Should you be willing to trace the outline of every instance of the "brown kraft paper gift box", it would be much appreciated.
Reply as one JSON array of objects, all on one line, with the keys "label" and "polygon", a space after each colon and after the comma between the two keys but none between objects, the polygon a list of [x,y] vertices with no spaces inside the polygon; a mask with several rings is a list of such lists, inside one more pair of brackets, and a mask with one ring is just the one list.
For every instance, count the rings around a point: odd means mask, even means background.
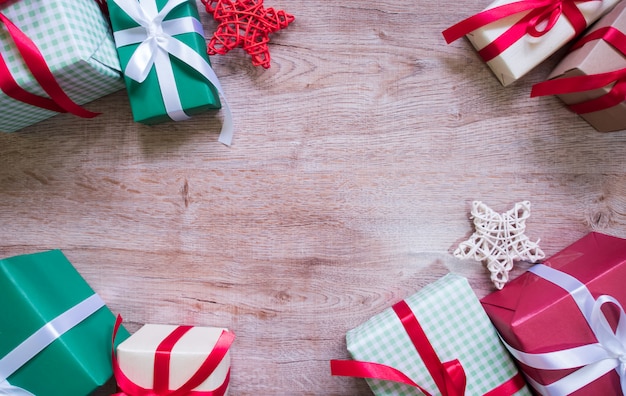
[{"label": "brown kraft paper gift box", "polygon": [[[582,47],[575,49],[564,57],[548,77],[550,79],[589,75],[611,72],[621,69],[626,68],[626,57],[611,45],[601,39],[586,42]],[[602,110],[579,114],[584,119],[599,132],[608,132],[626,129],[626,100],[616,105]],[[613,10],[598,21],[585,35],[604,27],[611,26],[626,34],[626,2],[621,1]],[[612,87],[613,83],[603,88],[573,93],[561,94],[557,96],[564,102],[569,105],[583,102],[600,97],[608,93]]]}]

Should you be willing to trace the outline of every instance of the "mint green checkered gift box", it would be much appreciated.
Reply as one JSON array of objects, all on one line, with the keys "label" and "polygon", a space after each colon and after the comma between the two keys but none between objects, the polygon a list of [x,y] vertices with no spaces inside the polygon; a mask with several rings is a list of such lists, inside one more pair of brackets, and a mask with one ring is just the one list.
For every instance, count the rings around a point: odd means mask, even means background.
[{"label": "mint green checkered gift box", "polygon": [[[495,330],[466,279],[457,275],[449,274],[404,300],[415,316],[433,347],[440,361],[445,362],[458,359],[462,365],[466,375],[466,395],[483,395],[518,375],[518,371],[505,348],[501,343]],[[433,395],[441,395],[396,313],[389,308],[347,333],[347,348],[354,360],[378,363],[398,369]],[[366,379],[375,395],[423,395],[418,389],[402,383],[372,379]],[[525,386],[514,395],[531,395],[529,389]]]},{"label": "mint green checkered gift box", "polygon": [[[109,25],[95,0],[18,0],[1,7],[0,11],[7,17],[37,45],[60,85],[71,99],[81,105],[106,95],[124,88],[119,62]],[[57,113],[17,101],[0,92],[0,132],[12,132],[53,116]],[[0,29],[0,50],[13,77],[23,89],[41,96],[47,96],[29,71],[6,29]]]}]

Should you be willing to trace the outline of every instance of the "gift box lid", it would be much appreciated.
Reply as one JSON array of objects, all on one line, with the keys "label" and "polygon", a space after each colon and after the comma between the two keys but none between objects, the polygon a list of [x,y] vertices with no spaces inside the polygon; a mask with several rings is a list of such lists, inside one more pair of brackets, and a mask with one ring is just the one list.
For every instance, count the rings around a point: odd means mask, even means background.
[{"label": "gift box lid", "polygon": [[[549,329],[553,333],[561,333],[559,349],[580,345],[590,338],[594,338],[591,329],[584,325],[575,332],[570,331],[573,320],[562,312],[578,312],[578,308],[568,292],[560,287],[540,278],[528,271],[506,285],[503,289],[490,294],[481,299],[481,303],[500,332],[513,347],[527,352],[536,353],[551,351],[557,347],[552,341],[544,346],[537,342],[540,332]],[[626,278],[626,240],[603,234],[592,232],[546,260],[544,264],[573,276],[586,285],[593,295],[608,294],[626,302],[626,291],[621,280]],[[528,351],[525,339],[533,344],[535,349]]]}]

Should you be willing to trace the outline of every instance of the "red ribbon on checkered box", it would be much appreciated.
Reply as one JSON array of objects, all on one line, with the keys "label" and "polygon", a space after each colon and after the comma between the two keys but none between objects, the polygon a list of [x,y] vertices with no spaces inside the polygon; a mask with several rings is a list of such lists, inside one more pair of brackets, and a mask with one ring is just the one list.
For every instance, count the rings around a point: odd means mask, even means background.
[{"label": "red ribbon on checkered box", "polygon": [[[20,87],[12,75],[1,53],[0,54],[0,90],[13,99],[41,108],[60,113],[69,113],[84,118],[92,118],[100,114],[85,109],[76,103],[65,93],[56,80],[42,54],[35,43],[7,17],[2,13],[0,8],[0,21],[4,26],[15,44],[27,67],[33,76],[49,97],[36,95]],[[7,5],[18,0],[0,0],[0,6]]]}]

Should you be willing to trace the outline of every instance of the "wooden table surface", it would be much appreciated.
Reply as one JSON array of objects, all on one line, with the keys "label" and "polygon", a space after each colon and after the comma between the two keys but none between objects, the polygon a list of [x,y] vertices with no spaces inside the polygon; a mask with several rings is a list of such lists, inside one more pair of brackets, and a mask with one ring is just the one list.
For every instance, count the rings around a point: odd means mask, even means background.
[{"label": "wooden table surface", "polygon": [[[398,0],[330,2],[266,0],[266,6],[284,10],[297,16],[292,26],[271,36],[272,67],[267,70],[254,67],[241,49],[211,59],[232,109],[236,131],[232,148],[217,142],[223,113],[211,112],[187,121],[150,127],[133,123],[125,90],[88,104],[88,108],[105,113],[91,121],[60,115],[13,134],[0,134],[0,255],[4,257],[59,247],[114,312],[122,314],[128,329],[134,331],[145,323],[185,324],[228,327],[238,335],[233,349],[231,395],[353,395],[369,393],[364,380],[330,377],[329,359],[346,358],[345,332],[450,271],[466,276],[480,298],[492,290],[487,270],[480,262],[456,260],[451,252],[473,232],[469,214],[472,201],[480,200],[502,213],[516,202],[529,199],[533,206],[526,233],[550,256],[592,230],[626,238],[626,133],[601,134],[553,97],[529,98],[531,85],[543,80],[563,54],[562,50],[511,87],[502,87],[465,39],[446,46],[440,31],[488,5],[474,1],[402,2]],[[202,20],[208,36],[217,25],[203,12]],[[530,265],[522,262],[516,268],[518,273]]]}]

